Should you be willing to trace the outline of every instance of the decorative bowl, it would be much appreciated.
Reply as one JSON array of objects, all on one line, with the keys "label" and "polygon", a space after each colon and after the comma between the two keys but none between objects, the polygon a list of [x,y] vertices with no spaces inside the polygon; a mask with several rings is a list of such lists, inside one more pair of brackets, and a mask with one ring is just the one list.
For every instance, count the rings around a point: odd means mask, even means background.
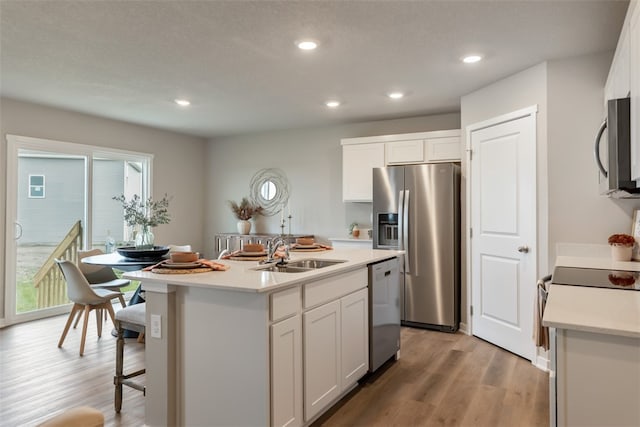
[{"label": "decorative bowl", "polygon": [[168,253],[170,248],[167,246],[155,246],[151,249],[136,249],[133,245],[128,247],[119,247],[115,250],[122,256],[126,258],[136,259],[140,259],[153,260],[161,258]]},{"label": "decorative bowl", "polygon": [[170,255],[171,261],[175,263],[190,263],[194,262],[198,260],[198,255],[200,255],[196,252],[171,252]]},{"label": "decorative bowl", "polygon": [[300,245],[313,245],[315,242],[314,238],[306,237],[302,237],[300,238],[296,238],[296,243]]},{"label": "decorative bowl", "polygon": [[244,253],[245,252],[256,252],[256,253],[260,252],[260,253],[264,251],[264,245],[260,244],[245,244],[243,248]]}]

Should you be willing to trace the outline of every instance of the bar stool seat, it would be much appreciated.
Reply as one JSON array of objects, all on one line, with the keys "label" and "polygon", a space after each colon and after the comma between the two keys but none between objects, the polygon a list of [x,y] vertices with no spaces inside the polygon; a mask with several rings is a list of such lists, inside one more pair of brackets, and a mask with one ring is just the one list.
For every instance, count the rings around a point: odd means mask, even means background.
[{"label": "bar stool seat", "polygon": [[115,321],[117,333],[116,358],[116,372],[114,377],[115,393],[115,409],[116,413],[120,412],[122,406],[123,384],[145,393],[145,386],[131,379],[140,375],[144,374],[146,370],[142,369],[131,373],[124,373],[123,368],[124,364],[123,360],[124,356],[124,329],[132,330],[141,334],[145,333],[146,311],[146,303],[140,303],[128,306],[118,311],[115,315]]}]

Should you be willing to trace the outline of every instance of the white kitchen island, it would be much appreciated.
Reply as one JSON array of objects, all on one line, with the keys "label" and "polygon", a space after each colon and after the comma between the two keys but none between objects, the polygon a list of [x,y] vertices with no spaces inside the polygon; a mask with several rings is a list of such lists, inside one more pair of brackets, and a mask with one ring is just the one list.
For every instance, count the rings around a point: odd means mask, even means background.
[{"label": "white kitchen island", "polygon": [[[256,271],[257,262],[235,261],[219,261],[230,266],[230,270],[193,274],[155,274],[142,271],[127,273],[124,277],[142,282],[147,304],[145,424],[151,426],[183,425],[188,426],[293,426],[308,425],[353,388],[368,369],[368,320],[367,265],[396,257],[403,252],[359,249],[346,249],[307,253],[292,253],[292,260],[313,258],[346,261],[341,263],[305,272],[289,273]],[[153,327],[159,315],[160,329]]]},{"label": "white kitchen island", "polygon": [[[556,329],[556,339],[551,346],[552,374],[550,378],[551,426],[623,426],[640,425],[640,291],[611,289],[551,284],[542,324]],[[640,272],[640,262],[615,262],[608,258],[559,256],[556,261],[556,266]]]}]

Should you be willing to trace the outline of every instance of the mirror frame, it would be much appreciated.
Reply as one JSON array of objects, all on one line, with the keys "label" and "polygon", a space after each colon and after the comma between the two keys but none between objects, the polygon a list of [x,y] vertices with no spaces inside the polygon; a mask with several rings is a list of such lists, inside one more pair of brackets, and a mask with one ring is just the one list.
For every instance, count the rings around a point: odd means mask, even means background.
[{"label": "mirror frame", "polygon": [[[289,198],[289,183],[287,178],[282,170],[275,168],[267,168],[258,171],[251,179],[250,184],[250,196],[252,203],[262,206],[263,210],[262,214],[266,216],[272,216],[281,211],[288,202]],[[275,195],[270,201],[262,196],[262,187],[270,181],[275,187]]]}]

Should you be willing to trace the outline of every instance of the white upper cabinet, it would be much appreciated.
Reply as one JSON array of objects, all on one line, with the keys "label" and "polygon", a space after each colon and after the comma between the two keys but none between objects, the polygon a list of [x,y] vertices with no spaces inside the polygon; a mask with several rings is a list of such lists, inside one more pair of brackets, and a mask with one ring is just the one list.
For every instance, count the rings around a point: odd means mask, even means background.
[{"label": "white upper cabinet", "polygon": [[384,160],[385,150],[383,143],[375,143],[373,144],[363,144],[343,145],[343,201],[365,202],[372,201],[372,169],[385,166]]},{"label": "white upper cabinet", "polygon": [[343,151],[343,202],[372,202],[372,169],[376,167],[382,167],[390,165],[461,161],[461,150],[460,129],[449,130],[355,138],[346,138],[341,140]]},{"label": "white upper cabinet", "polygon": [[396,164],[422,163],[425,161],[424,152],[424,139],[416,139],[414,140],[410,140],[389,142],[385,144],[385,157],[387,165]]}]

